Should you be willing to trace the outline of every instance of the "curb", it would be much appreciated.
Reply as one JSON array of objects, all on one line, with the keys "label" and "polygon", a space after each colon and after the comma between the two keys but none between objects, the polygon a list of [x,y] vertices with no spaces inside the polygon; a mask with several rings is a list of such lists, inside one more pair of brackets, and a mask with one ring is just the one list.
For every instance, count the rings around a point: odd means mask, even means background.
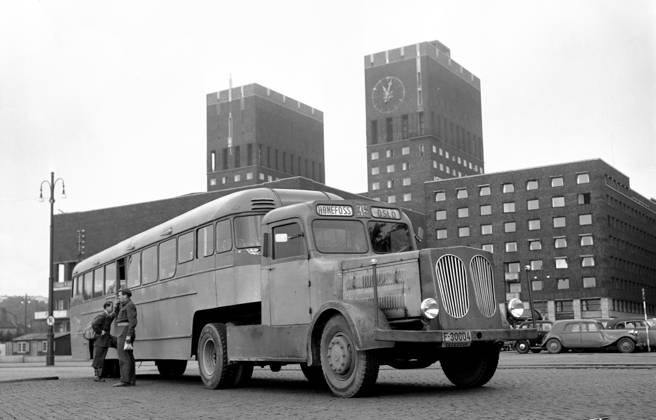
[{"label": "curb", "polygon": [[42,377],[28,378],[16,379],[4,380],[0,380],[0,384],[12,383],[25,382],[31,381],[52,380],[59,380],[59,376],[51,376],[49,377]]}]

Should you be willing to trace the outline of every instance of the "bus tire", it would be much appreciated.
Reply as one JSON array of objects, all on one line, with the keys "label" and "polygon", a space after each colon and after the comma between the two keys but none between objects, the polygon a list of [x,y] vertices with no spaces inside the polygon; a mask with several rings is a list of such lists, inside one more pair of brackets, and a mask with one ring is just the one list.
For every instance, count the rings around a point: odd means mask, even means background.
[{"label": "bus tire", "polygon": [[335,315],[328,321],[323,330],[320,344],[321,366],[327,384],[334,395],[341,397],[354,397],[364,395],[372,389],[378,376],[379,364],[372,350],[362,351],[356,349],[354,335],[344,317],[340,315]]},{"label": "bus tire", "polygon": [[183,375],[186,369],[187,364],[187,360],[156,360],[155,363],[159,372],[160,376],[165,377],[178,377]]},{"label": "bus tire", "polygon": [[212,323],[204,325],[199,337],[197,349],[197,354],[199,370],[201,378],[205,386],[211,389],[234,387],[235,376],[239,365],[228,363],[227,355],[226,328],[224,324],[218,323]]},{"label": "bus tire", "polygon": [[471,388],[483,386],[493,377],[498,365],[499,355],[500,349],[494,345],[484,345],[475,347],[453,349],[447,353],[441,358],[440,362],[443,372],[454,385],[459,388]]},{"label": "bus tire", "polygon": [[324,389],[328,388],[321,366],[309,366],[305,363],[301,363],[300,367],[306,379],[315,387]]}]

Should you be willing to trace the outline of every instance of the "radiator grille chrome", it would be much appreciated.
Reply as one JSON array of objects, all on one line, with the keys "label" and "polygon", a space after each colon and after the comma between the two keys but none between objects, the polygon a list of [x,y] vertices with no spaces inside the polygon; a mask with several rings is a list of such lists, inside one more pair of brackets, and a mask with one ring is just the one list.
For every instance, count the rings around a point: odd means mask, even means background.
[{"label": "radiator grille chrome", "polygon": [[436,276],[442,303],[446,313],[455,318],[461,318],[465,316],[469,309],[469,302],[467,281],[466,268],[464,263],[459,257],[452,255],[444,255],[438,259],[435,266]]},{"label": "radiator grille chrome", "polygon": [[496,307],[494,285],[492,268],[490,262],[482,256],[478,255],[471,259],[470,265],[472,276],[472,281],[477,305],[482,315],[491,318],[496,313]]}]

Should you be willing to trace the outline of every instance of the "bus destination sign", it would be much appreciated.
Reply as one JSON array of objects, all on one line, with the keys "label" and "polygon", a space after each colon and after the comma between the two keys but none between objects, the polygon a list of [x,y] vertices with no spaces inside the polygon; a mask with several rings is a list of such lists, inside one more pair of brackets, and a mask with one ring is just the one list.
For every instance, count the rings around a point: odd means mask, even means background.
[{"label": "bus destination sign", "polygon": [[401,215],[399,210],[395,209],[375,207],[371,207],[371,213],[374,218],[401,220]]},{"label": "bus destination sign", "polygon": [[337,216],[346,217],[353,216],[353,210],[352,206],[348,205],[317,205],[316,210],[318,215],[323,216]]}]

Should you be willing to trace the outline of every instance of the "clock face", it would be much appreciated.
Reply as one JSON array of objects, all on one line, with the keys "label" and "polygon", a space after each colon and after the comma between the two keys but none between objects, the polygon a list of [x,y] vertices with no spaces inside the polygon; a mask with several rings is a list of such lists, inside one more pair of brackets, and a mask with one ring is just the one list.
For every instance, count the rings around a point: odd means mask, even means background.
[{"label": "clock face", "polygon": [[399,78],[392,76],[388,76],[379,80],[375,85],[372,92],[372,104],[376,110],[382,113],[390,113],[396,110],[403,101],[405,96],[405,88],[402,82]]}]

